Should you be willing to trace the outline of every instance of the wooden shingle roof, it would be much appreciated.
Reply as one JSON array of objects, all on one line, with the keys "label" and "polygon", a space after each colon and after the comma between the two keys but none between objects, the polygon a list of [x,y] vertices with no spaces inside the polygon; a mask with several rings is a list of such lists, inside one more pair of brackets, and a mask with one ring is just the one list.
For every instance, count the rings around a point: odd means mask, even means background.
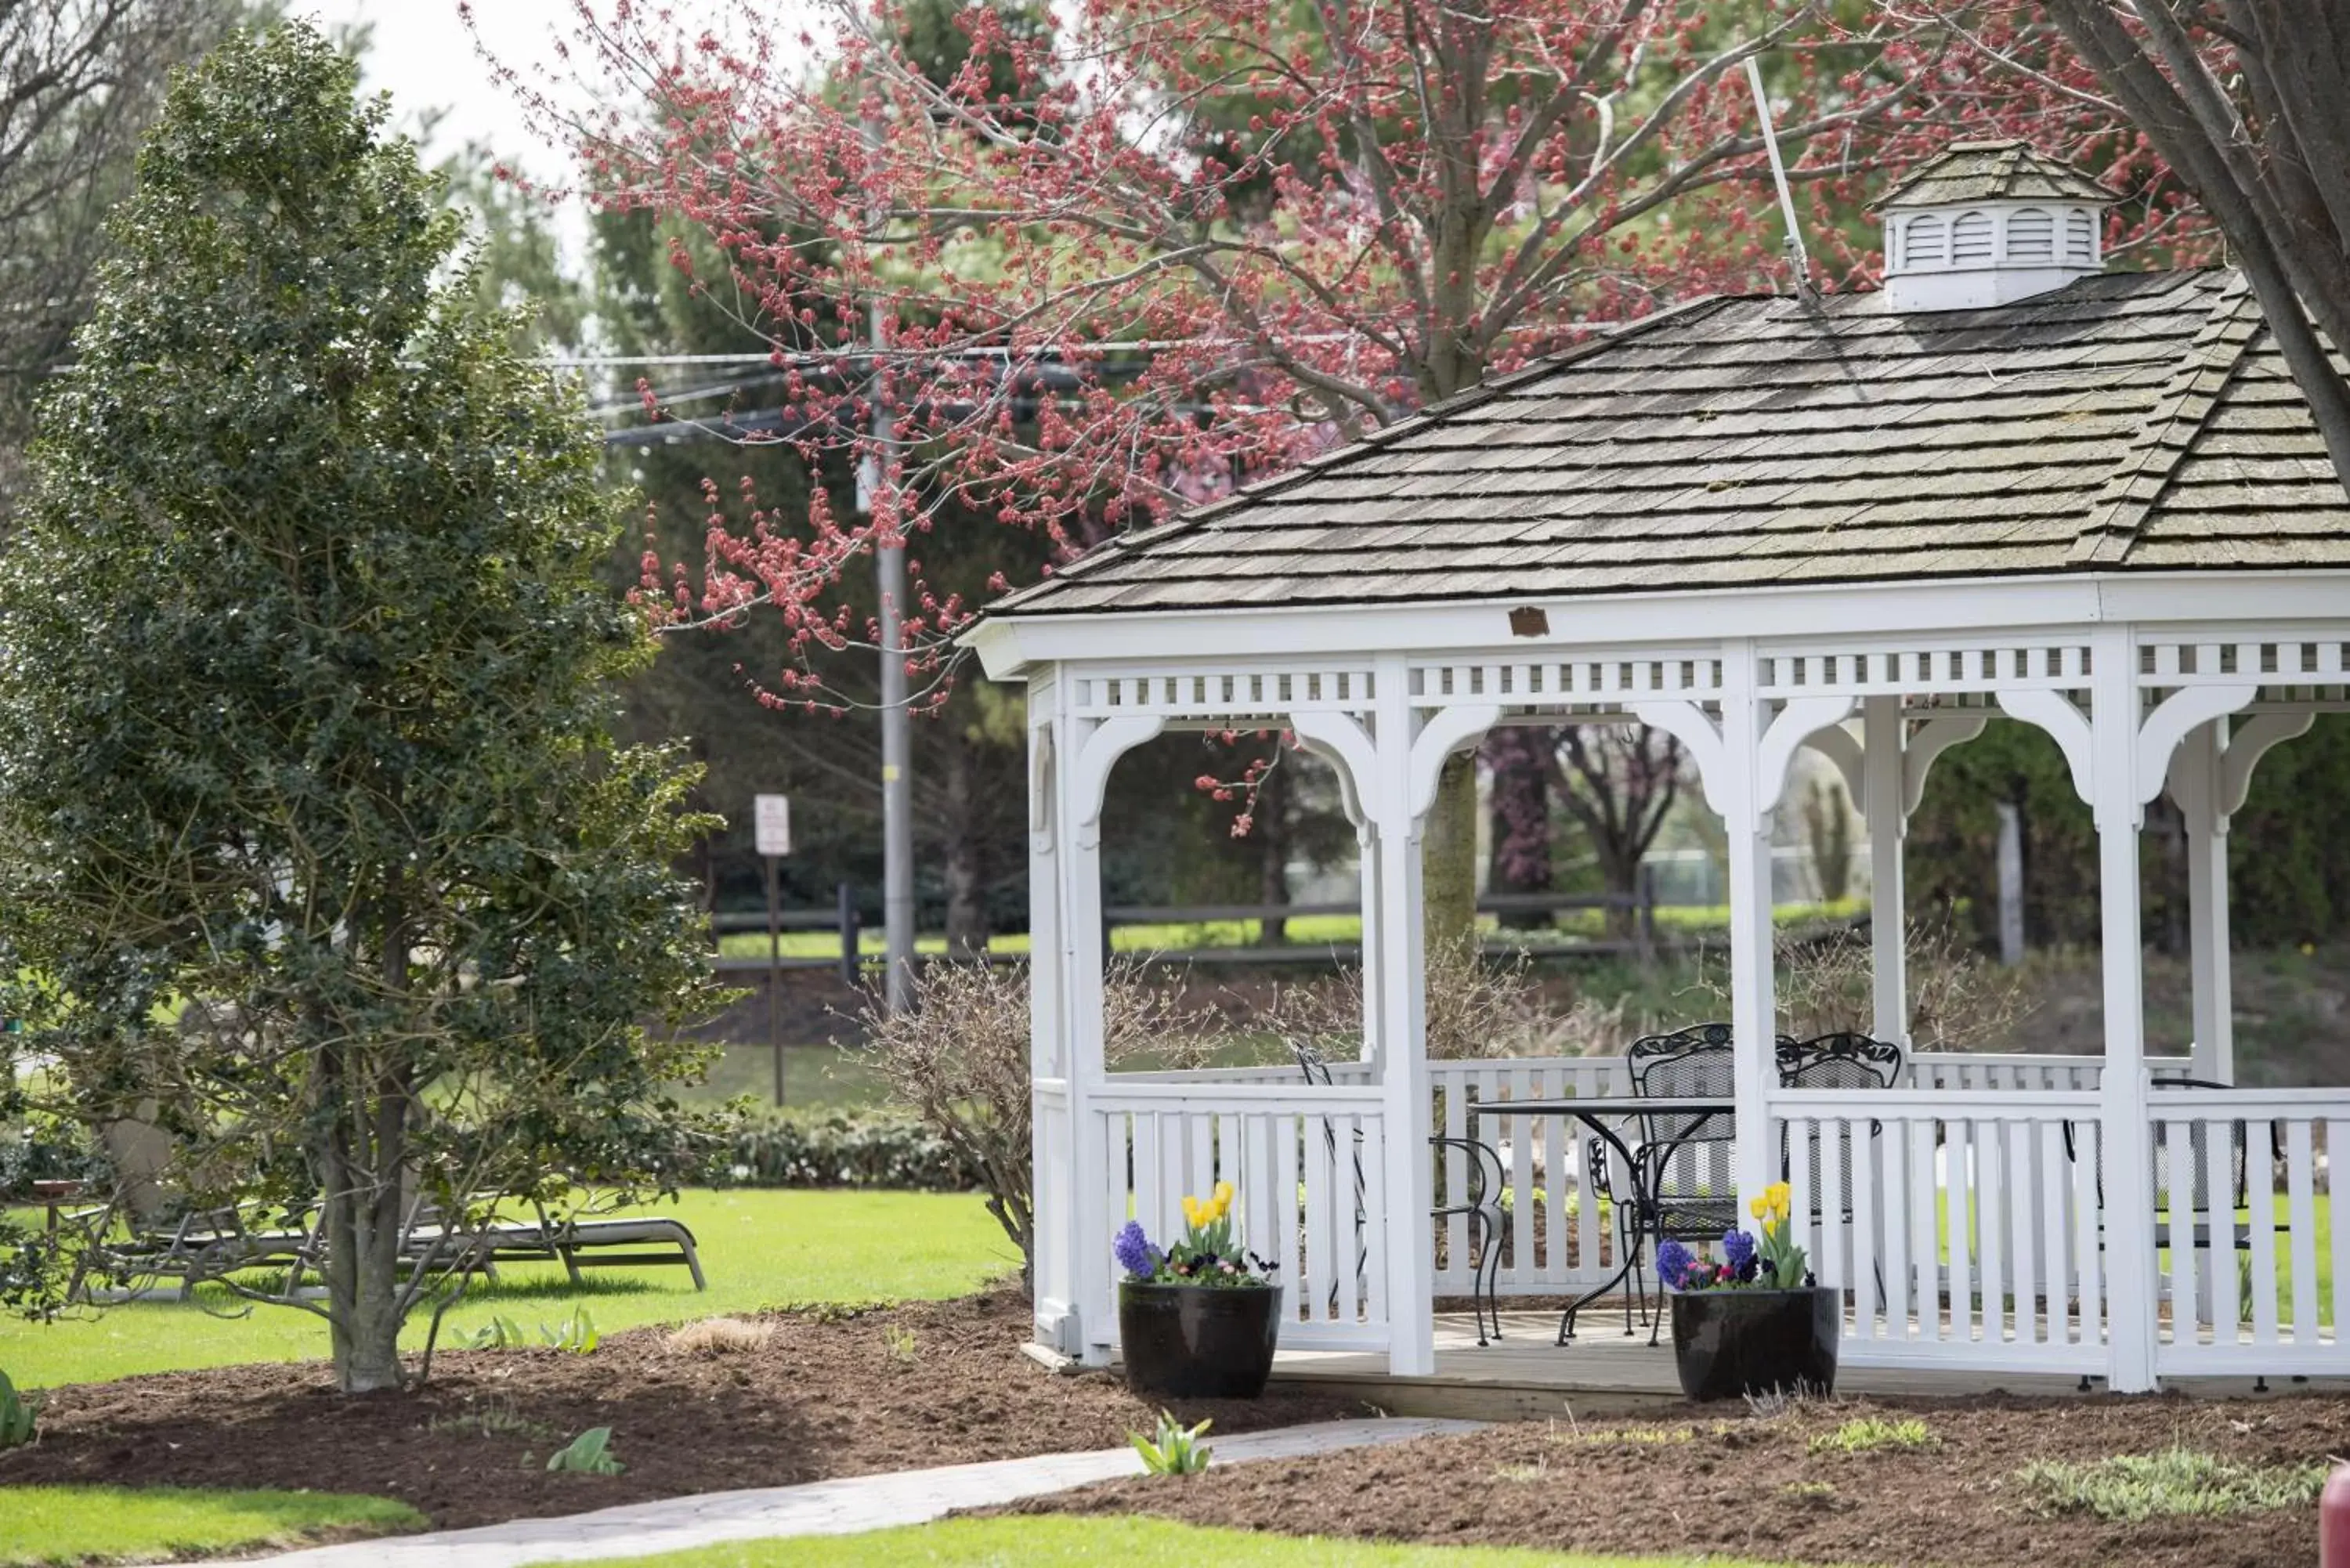
[{"label": "wooden shingle roof", "polygon": [[991,607],[992,616],[1546,597],[1652,590],[2055,573],[2350,566],[2350,503],[2251,296],[2232,272],[2203,271],[2101,275],[2021,303],[1975,311],[1893,315],[1878,295],[1710,298],[1648,318],[1555,360],[1513,374],[1160,527],[1121,536]]},{"label": "wooden shingle roof", "polygon": [[2119,199],[2075,165],[2040,152],[2022,140],[1959,141],[1894,185],[1875,205],[1880,209],[1908,208],[1991,201],[2045,200],[2111,203]]}]

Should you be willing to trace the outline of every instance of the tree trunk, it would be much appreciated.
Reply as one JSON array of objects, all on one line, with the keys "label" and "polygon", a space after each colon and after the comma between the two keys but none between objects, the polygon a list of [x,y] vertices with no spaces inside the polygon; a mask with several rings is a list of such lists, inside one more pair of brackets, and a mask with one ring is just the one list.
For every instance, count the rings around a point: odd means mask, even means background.
[{"label": "tree trunk", "polygon": [[1475,914],[1476,888],[1477,812],[1476,772],[1474,755],[1451,756],[1443,765],[1423,835],[1423,928],[1425,943],[1431,954],[1442,946],[1468,946],[1476,940]]},{"label": "tree trunk", "polygon": [[[1548,787],[1552,731],[1518,727],[1496,731],[1482,748],[1492,773],[1488,888],[1497,894],[1546,894],[1554,888]],[[1548,927],[1555,917],[1548,911],[1503,912],[1499,922],[1507,929],[1534,929]]]},{"label": "tree trunk", "polygon": [[405,1096],[398,1093],[373,1095],[366,1065],[347,1044],[321,1050],[321,1075],[328,1092],[322,1107],[332,1116],[317,1160],[322,1184],[330,1342],[338,1387],[347,1394],[398,1389],[404,1380],[397,1342],[401,1321],[399,1247],[402,1220]]},{"label": "tree trunk", "polygon": [[[1277,764],[1263,774],[1253,812],[1258,851],[1259,903],[1269,906],[1288,905],[1287,866],[1292,841],[1289,774],[1285,768]],[[1258,940],[1260,945],[1274,948],[1287,940],[1286,918],[1275,915],[1263,918]]]},{"label": "tree trunk", "polygon": [[[1638,894],[1646,846],[1593,837],[1595,857],[1607,893],[1618,899],[1635,898]],[[1606,913],[1606,929],[1610,940],[1631,941],[1638,940],[1638,912],[1627,903],[1611,903]]]},{"label": "tree trunk", "polygon": [[949,955],[961,960],[973,960],[985,954],[988,938],[983,835],[979,827],[974,743],[951,723],[944,749],[946,850],[943,867],[947,898],[946,934]]}]

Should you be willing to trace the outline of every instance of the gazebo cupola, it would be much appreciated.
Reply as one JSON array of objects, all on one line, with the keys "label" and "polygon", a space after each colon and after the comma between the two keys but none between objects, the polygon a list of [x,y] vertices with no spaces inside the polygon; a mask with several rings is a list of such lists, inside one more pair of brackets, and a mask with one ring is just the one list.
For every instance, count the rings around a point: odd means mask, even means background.
[{"label": "gazebo cupola", "polygon": [[1879,204],[1884,222],[1887,306],[1896,313],[1980,309],[2036,296],[2102,270],[2102,211],[2117,199],[2080,170],[2016,140],[1960,142],[1904,179]]}]

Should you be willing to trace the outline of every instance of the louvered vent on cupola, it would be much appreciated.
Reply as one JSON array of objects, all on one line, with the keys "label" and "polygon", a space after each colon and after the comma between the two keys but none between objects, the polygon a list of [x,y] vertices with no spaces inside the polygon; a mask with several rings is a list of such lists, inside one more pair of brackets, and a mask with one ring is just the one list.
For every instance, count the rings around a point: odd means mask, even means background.
[{"label": "louvered vent on cupola", "polygon": [[2102,270],[2102,213],[2116,199],[2077,167],[2038,152],[2021,141],[1960,142],[1903,180],[1881,202],[1886,239],[1885,285],[1889,309],[1904,313],[1979,308],[2031,297]]}]

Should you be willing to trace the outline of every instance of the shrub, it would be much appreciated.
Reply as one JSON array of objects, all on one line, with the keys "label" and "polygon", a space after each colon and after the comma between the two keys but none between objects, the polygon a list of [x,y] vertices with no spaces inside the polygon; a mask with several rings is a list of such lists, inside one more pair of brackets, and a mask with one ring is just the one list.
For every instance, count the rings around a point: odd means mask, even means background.
[{"label": "shrub", "polygon": [[[1948,920],[1918,919],[1907,926],[1905,948],[1912,1040],[1918,1051],[1983,1051],[2005,1045],[2032,1008],[2018,971],[2002,967],[1965,945]],[[1842,1031],[1868,1034],[1874,1023],[1873,948],[1867,930],[1846,928],[1825,931],[1781,929],[1775,935],[1777,1027],[1800,1040]],[[1709,997],[1721,1016],[1729,1017],[1731,999],[1728,968],[1702,955],[1693,991]]]},{"label": "shrub", "polygon": [[[1024,1282],[1032,1277],[1034,1251],[1033,1153],[1028,981],[1026,970],[980,964],[930,963],[920,970],[911,1008],[892,1013],[880,995],[871,997],[859,1019],[868,1043],[859,1058],[880,1075],[896,1102],[907,1107],[957,1156],[986,1199],[986,1208],[1021,1251]],[[1201,1062],[1204,1010],[1183,1006],[1174,985],[1149,982],[1136,960],[1122,956],[1110,961],[1104,975],[1105,1054],[1112,1064],[1145,1058],[1159,1068],[1182,1068]]]},{"label": "shrub", "polygon": [[610,1451],[611,1428],[607,1426],[588,1428],[550,1457],[546,1469],[550,1471],[565,1471],[608,1476],[621,1474],[626,1468]]},{"label": "shrub", "polygon": [[37,1397],[19,1395],[5,1373],[0,1373],[0,1451],[29,1444],[36,1434]]},{"label": "shrub", "polygon": [[799,1111],[748,1106],[738,1113],[708,1158],[702,1179],[712,1186],[893,1189],[929,1190],[971,1190],[979,1185],[977,1175],[956,1147],[916,1116],[901,1111]]},{"label": "shrub", "polygon": [[0,1199],[19,1200],[29,1193],[31,1183],[43,1180],[77,1180],[102,1186],[109,1176],[109,1167],[86,1128],[51,1114],[33,1110],[16,1127],[0,1126]]},{"label": "shrub", "polygon": [[1186,1429],[1168,1412],[1161,1410],[1154,1438],[1131,1433],[1128,1438],[1141,1458],[1147,1472],[1155,1475],[1188,1475],[1206,1470],[1211,1461],[1212,1449],[1201,1440],[1212,1423],[1207,1418]]},{"label": "shrub", "polygon": [[2324,1465],[2278,1466],[2248,1464],[2177,1445],[2152,1455],[2120,1455],[2088,1462],[2056,1460],[2034,1462],[2015,1473],[2031,1506],[2050,1513],[2088,1513],[2108,1521],[2137,1521],[2158,1516],[2218,1516],[2283,1507],[2304,1507],[2315,1500],[2327,1474]]},{"label": "shrub", "polygon": [[1855,1454],[1891,1449],[1910,1450],[1930,1449],[1939,1445],[1923,1420],[1913,1418],[1893,1420],[1873,1417],[1863,1417],[1846,1421],[1831,1432],[1815,1434],[1808,1440],[1808,1450],[1814,1453],[1832,1451]]}]

